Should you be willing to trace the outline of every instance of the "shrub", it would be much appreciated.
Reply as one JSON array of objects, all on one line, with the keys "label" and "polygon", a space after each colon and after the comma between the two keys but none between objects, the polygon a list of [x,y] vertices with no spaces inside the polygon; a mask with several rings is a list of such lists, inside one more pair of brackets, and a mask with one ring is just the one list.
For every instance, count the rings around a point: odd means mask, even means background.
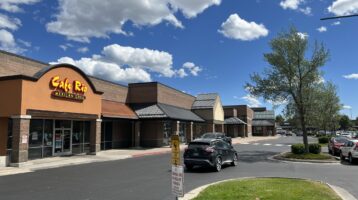
[{"label": "shrub", "polygon": [[305,152],[305,146],[302,144],[295,144],[291,146],[291,152],[295,154],[304,154]]},{"label": "shrub", "polygon": [[328,143],[328,142],[330,138],[331,137],[323,136],[321,137],[319,137],[318,140],[320,144],[323,144]]},{"label": "shrub", "polygon": [[317,154],[321,153],[321,145],[316,143],[317,144],[309,144],[309,152],[313,154]]}]

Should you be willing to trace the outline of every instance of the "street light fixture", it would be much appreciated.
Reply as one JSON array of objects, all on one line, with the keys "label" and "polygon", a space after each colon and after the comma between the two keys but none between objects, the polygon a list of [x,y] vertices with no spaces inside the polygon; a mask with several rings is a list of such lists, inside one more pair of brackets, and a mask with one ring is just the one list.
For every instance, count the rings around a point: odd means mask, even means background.
[{"label": "street light fixture", "polygon": [[328,17],[322,18],[319,20],[327,20],[334,19],[347,18],[354,17],[358,17],[358,14],[354,14],[350,15],[338,16],[332,17]]}]

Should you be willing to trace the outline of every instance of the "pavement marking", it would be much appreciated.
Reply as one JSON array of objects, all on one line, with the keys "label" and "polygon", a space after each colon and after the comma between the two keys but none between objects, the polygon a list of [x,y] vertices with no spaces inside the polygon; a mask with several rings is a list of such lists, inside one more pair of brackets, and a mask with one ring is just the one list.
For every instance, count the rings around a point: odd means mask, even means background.
[{"label": "pavement marking", "polygon": [[271,146],[273,144],[262,144],[265,146]]},{"label": "pavement marking", "polygon": [[261,143],[252,143],[252,145],[259,145]]},{"label": "pavement marking", "polygon": [[242,144],[251,144],[247,142],[242,142],[244,143],[239,143]]},{"label": "pavement marking", "polygon": [[279,147],[284,146],[283,144],[276,144],[274,145]]}]

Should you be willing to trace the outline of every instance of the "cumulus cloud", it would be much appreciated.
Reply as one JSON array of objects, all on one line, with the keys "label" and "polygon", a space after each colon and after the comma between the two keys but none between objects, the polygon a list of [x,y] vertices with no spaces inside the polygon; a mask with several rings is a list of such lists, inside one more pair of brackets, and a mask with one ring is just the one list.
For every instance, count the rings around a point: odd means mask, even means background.
[{"label": "cumulus cloud", "polygon": [[338,16],[342,15],[346,15],[357,14],[358,12],[358,1],[356,0],[335,0],[332,4],[332,5],[328,7],[328,11]]},{"label": "cumulus cloud", "polygon": [[352,107],[348,105],[343,105],[343,109],[349,109],[347,110],[352,109]]},{"label": "cumulus cloud", "polygon": [[17,18],[10,18],[7,16],[0,13],[0,28],[2,28],[12,30],[17,30],[21,25],[21,21]]},{"label": "cumulus cloud", "polygon": [[183,78],[188,76],[187,68],[173,69],[172,64],[172,54],[162,51],[144,48],[136,48],[127,46],[123,46],[116,44],[105,46],[100,54],[96,54],[91,57],[84,57],[77,60],[69,57],[65,57],[59,58],[56,62],[52,62],[51,64],[60,63],[67,63],[72,64],[82,69],[86,73],[93,76],[99,77],[103,79],[118,82],[144,82],[152,80],[151,73],[155,73],[161,76],[168,77],[178,77]]},{"label": "cumulus cloud", "polygon": [[82,53],[86,53],[90,50],[89,49],[88,47],[81,47],[77,49],[77,52]]},{"label": "cumulus cloud", "polygon": [[181,69],[180,69],[176,71],[178,77],[179,76],[181,78],[183,78],[187,76],[188,76],[188,75],[182,67]]},{"label": "cumulus cloud", "polygon": [[4,29],[0,29],[0,49],[11,52],[16,53],[21,53],[25,51],[25,50],[17,46],[16,42],[12,33]]},{"label": "cumulus cloud", "polygon": [[358,74],[356,73],[351,74],[342,76],[347,79],[358,79]]},{"label": "cumulus cloud", "polygon": [[327,30],[328,29],[324,26],[320,26],[322,27],[317,28],[317,31],[322,32],[326,32]]},{"label": "cumulus cloud", "polygon": [[249,107],[258,107],[262,105],[262,103],[255,97],[249,94],[246,95],[240,98],[246,101]]},{"label": "cumulus cloud", "polygon": [[299,32],[296,34],[302,39],[307,39],[309,36],[307,33]]},{"label": "cumulus cloud", "polygon": [[202,0],[198,1],[186,0],[129,0],[78,0],[59,0],[59,12],[55,16],[55,20],[46,24],[47,31],[63,35],[68,39],[83,42],[90,42],[90,37],[103,38],[108,38],[110,34],[118,34],[131,35],[122,28],[129,20],[136,26],[153,26],[165,22],[173,25],[174,27],[183,28],[182,22],[178,20],[175,14],[180,11],[183,13],[186,18],[191,18],[195,17],[206,9],[211,6],[220,4],[222,0]]},{"label": "cumulus cloud", "polygon": [[337,26],[341,24],[341,22],[339,21],[334,22],[332,24],[333,26]]},{"label": "cumulus cloud", "polygon": [[9,12],[23,12],[23,11],[19,6],[23,4],[26,5],[28,5],[36,3],[40,1],[41,0],[1,0],[0,3],[0,9],[2,9]]},{"label": "cumulus cloud", "polygon": [[284,9],[289,9],[299,11],[307,15],[310,15],[312,10],[311,7],[307,7],[303,8],[300,6],[306,1],[302,0],[283,0],[280,2],[280,6]]},{"label": "cumulus cloud", "polygon": [[226,37],[228,38],[246,41],[249,41],[257,39],[261,37],[263,37],[267,36],[269,32],[265,27],[263,24],[258,24],[254,22],[248,22],[243,19],[237,14],[231,14],[227,20],[221,24],[221,28],[217,31],[222,34]]},{"label": "cumulus cloud", "polygon": [[190,62],[187,62],[183,64],[183,68],[187,69],[193,76],[198,76],[198,73],[202,71],[202,68],[198,66],[197,67],[194,63]]}]

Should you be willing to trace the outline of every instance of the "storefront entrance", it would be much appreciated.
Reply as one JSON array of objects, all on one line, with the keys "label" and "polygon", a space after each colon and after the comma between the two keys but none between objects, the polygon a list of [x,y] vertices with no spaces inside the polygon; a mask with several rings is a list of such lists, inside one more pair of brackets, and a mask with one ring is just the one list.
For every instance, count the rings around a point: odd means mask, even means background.
[{"label": "storefront entrance", "polygon": [[72,153],[72,129],[64,128],[55,128],[54,133],[54,150],[53,154],[54,156],[69,155]]}]

